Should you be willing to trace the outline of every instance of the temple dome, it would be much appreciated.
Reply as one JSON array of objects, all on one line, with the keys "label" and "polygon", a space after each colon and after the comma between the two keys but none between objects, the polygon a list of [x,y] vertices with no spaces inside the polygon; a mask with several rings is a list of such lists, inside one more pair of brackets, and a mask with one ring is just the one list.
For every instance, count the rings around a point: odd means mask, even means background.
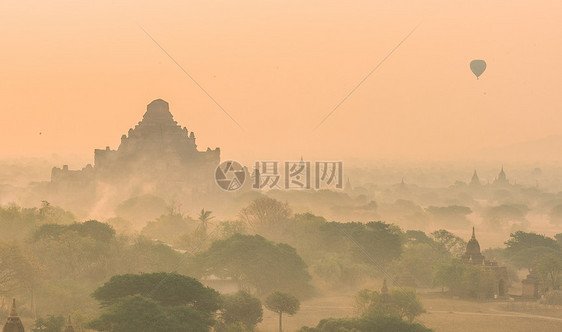
[{"label": "temple dome", "polygon": [[15,304],[15,299],[13,299],[13,301],[11,311],[6,323],[5,324],[3,328],[2,332],[25,332],[25,330],[21,321],[16,311]]}]

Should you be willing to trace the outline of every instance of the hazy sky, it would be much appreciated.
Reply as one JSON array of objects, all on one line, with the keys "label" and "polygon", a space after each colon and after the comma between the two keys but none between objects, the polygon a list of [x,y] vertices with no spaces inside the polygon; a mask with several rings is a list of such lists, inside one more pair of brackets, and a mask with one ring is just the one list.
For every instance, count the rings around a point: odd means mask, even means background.
[{"label": "hazy sky", "polygon": [[[0,125],[0,156],[41,156],[53,154],[80,154],[93,159],[93,148],[118,147],[121,135],[140,120],[149,102],[160,97],[168,101],[176,120],[196,133],[200,148],[221,146],[222,157],[243,160],[263,159],[326,158],[441,158],[474,155],[481,149],[562,134],[562,2],[558,0],[380,1],[155,1],[151,4],[128,1],[3,1],[0,6],[1,53],[0,58],[2,113]],[[419,28],[317,131],[312,130],[418,23]],[[144,34],[140,24],[245,128],[239,128]],[[489,66],[478,81],[468,69],[471,59],[485,59]]]}]

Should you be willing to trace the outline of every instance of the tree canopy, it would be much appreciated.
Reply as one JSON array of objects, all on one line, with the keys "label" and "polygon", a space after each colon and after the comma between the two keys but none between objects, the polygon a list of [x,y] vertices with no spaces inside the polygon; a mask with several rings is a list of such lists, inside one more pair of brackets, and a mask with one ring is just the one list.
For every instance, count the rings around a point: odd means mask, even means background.
[{"label": "tree canopy", "polygon": [[174,273],[148,273],[144,274],[129,274],[113,276],[110,280],[96,290],[92,295],[97,300],[104,306],[112,305],[120,301],[124,297],[136,295],[140,295],[151,298],[163,305],[169,306],[188,305],[199,311],[211,313],[214,312],[220,308],[220,298],[218,292],[211,288],[204,286],[197,280],[187,276]]},{"label": "tree canopy", "polygon": [[434,270],[434,285],[437,286],[447,287],[452,294],[473,297],[489,297],[493,296],[494,292],[495,277],[488,271],[482,269],[478,266],[463,263],[456,259],[446,262],[441,262],[435,265]]},{"label": "tree canopy", "polygon": [[239,216],[242,221],[248,224],[250,228],[256,231],[269,233],[280,228],[291,216],[292,212],[288,204],[269,197],[261,197],[254,200],[246,207],[240,211]]},{"label": "tree canopy", "polygon": [[408,323],[397,317],[373,316],[364,316],[366,317],[354,318],[331,318],[321,320],[316,327],[312,328],[306,327],[301,328],[298,332],[337,332],[341,331],[368,332],[385,332],[389,331],[398,332],[429,332],[433,331],[418,323]]},{"label": "tree canopy", "polygon": [[444,253],[453,257],[460,257],[464,251],[466,247],[466,243],[463,239],[444,229],[440,229],[431,233],[431,237],[437,244],[442,251]]},{"label": "tree canopy", "polygon": [[192,307],[183,305],[169,306],[165,306],[154,300],[138,295],[121,298],[121,300],[106,308],[101,315],[87,324],[88,327],[99,331],[108,332],[183,332],[187,331],[194,332],[205,332],[209,331],[214,322],[211,316],[197,310]]},{"label": "tree canopy", "polygon": [[560,255],[560,246],[555,239],[531,232],[518,231],[510,234],[510,239],[505,242],[506,247],[504,251],[507,258],[509,258],[514,265],[519,268],[525,268],[532,269],[539,260],[547,255]]},{"label": "tree canopy", "polygon": [[505,242],[506,246],[506,252],[508,255],[512,255],[523,249],[538,247],[545,247],[554,249],[559,251],[560,247],[555,240],[544,235],[538,234],[531,232],[518,231],[510,234],[510,239]]},{"label": "tree canopy", "polygon": [[258,235],[249,235],[235,234],[229,238],[213,242],[208,250],[197,255],[193,261],[194,268],[198,270],[201,275],[215,275],[221,277],[230,277],[242,283],[243,287],[253,287],[261,296],[277,289],[284,291],[293,292],[303,295],[307,294],[310,290],[309,282],[311,278],[307,270],[307,266],[293,247],[282,243],[274,243]]},{"label": "tree canopy", "polygon": [[50,315],[45,318],[37,318],[35,321],[34,328],[32,328],[32,332],[61,332],[65,324],[65,319],[61,316],[54,316]]},{"label": "tree canopy", "polygon": [[130,274],[114,276],[106,283],[95,291],[92,296],[99,301],[104,309],[100,316],[90,322],[89,327],[100,331],[123,332],[170,332],[191,331],[198,332],[208,331],[214,323],[215,312],[221,307],[221,300],[218,292],[202,285],[199,281],[190,277],[173,273],[152,273],[148,274]]},{"label": "tree canopy", "polygon": [[260,300],[252,296],[248,293],[244,291],[240,291],[233,294],[227,294],[222,296],[223,304],[220,317],[226,326],[232,325],[238,323],[242,323],[247,330],[252,331],[258,323],[262,321],[263,313],[262,304]]},{"label": "tree canopy", "polygon": [[403,319],[405,318],[412,323],[413,319],[426,311],[415,293],[410,289],[391,288],[388,293],[382,294],[377,291],[373,291],[366,289],[359,291],[355,296],[355,307],[360,316],[394,316]]},{"label": "tree canopy", "polygon": [[294,296],[290,294],[277,291],[268,296],[265,301],[265,307],[269,310],[275,312],[279,314],[279,332],[283,331],[282,330],[282,315],[285,313],[289,315],[294,315],[300,308],[300,303],[298,299]]},{"label": "tree canopy", "polygon": [[560,288],[560,276],[562,272],[562,256],[558,253],[549,253],[539,258],[535,265],[535,268],[541,277],[544,282],[546,287],[550,289],[559,290]]}]

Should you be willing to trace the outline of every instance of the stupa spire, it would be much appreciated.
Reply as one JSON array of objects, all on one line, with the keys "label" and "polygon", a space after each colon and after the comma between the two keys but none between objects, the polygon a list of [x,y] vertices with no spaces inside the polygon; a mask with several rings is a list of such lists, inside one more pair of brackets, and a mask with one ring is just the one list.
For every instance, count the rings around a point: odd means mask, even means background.
[{"label": "stupa spire", "polygon": [[12,302],[12,304],[10,314],[11,317],[15,317],[18,316],[16,310],[16,302],[15,297]]},{"label": "stupa spire", "polygon": [[25,332],[25,330],[21,321],[21,320],[16,311],[16,304],[15,297],[12,302],[10,313],[4,326],[2,330],[4,332]]},{"label": "stupa spire", "polygon": [[481,184],[476,170],[474,170],[472,178],[470,184],[474,186],[475,185],[479,185]]},{"label": "stupa spire", "polygon": [[383,284],[381,290],[381,294],[388,294],[388,290],[386,278],[384,279],[383,280]]},{"label": "stupa spire", "polygon": [[71,316],[69,314],[68,318],[68,322],[66,327],[64,331],[65,332],[75,332],[75,331],[72,324],[71,320]]}]

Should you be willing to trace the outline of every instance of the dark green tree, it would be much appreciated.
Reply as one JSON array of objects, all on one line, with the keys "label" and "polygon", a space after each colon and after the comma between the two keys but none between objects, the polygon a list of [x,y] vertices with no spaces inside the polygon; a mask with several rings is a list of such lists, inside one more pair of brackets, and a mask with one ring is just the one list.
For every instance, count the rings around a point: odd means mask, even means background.
[{"label": "dark green tree", "polygon": [[290,315],[294,315],[300,308],[300,303],[298,299],[294,296],[290,294],[276,291],[268,296],[265,301],[265,307],[269,310],[275,312],[279,314],[279,332],[282,332],[282,317],[283,313]]},{"label": "dark green tree", "polygon": [[518,231],[510,234],[510,239],[506,241],[505,255],[517,268],[526,268],[530,270],[543,257],[551,254],[556,255],[556,254],[560,255],[560,246],[556,240],[541,234],[537,234],[533,232],[528,232]]},{"label": "dark green tree", "polygon": [[442,254],[437,246],[424,243],[416,243],[406,247],[399,259],[394,261],[392,265],[392,269],[398,276],[403,275],[413,276],[417,284],[425,286],[431,286],[433,278],[433,266],[439,262],[442,258]]},{"label": "dark green tree", "polygon": [[[321,234],[321,245],[322,253],[329,252],[347,253],[350,260],[359,263],[368,264],[372,264],[370,258],[374,259],[379,263],[384,265],[389,263],[394,259],[399,257],[402,251],[402,244],[403,234],[398,227],[382,222],[376,222],[372,221],[365,224],[357,222],[343,223],[333,222],[321,224],[318,230]],[[366,256],[363,250],[368,253],[369,257]]]},{"label": "dark green tree", "polygon": [[68,229],[72,231],[76,231],[79,235],[92,238],[97,241],[108,242],[115,238],[115,231],[112,226],[106,223],[102,223],[96,220],[89,220],[82,223],[75,223],[68,226]]},{"label": "dark green tree", "polygon": [[35,256],[21,247],[15,244],[4,244],[0,243],[0,295],[13,294],[18,290],[32,291],[34,286],[38,282],[42,267]]},{"label": "dark green tree", "polygon": [[559,233],[554,236],[554,237],[557,242],[558,246],[562,248],[562,233]]},{"label": "dark green tree", "polygon": [[182,255],[169,246],[140,236],[130,241],[123,241],[120,243],[119,254],[114,260],[116,265],[114,268],[114,274],[169,271],[174,268]]},{"label": "dark green tree", "polygon": [[390,288],[390,292],[391,312],[402,319],[406,319],[411,323],[414,319],[414,318],[426,312],[421,302],[414,291],[407,289]]},{"label": "dark green tree", "polygon": [[456,259],[454,259],[449,262],[441,262],[436,265],[434,271],[434,285],[437,286],[447,287],[449,291],[453,294],[466,297],[490,297],[494,295],[494,289],[495,279],[491,272],[484,270],[478,266],[463,263]]},{"label": "dark green tree", "polygon": [[150,297],[161,304],[167,306],[174,306],[187,305],[201,312],[212,314],[220,308],[220,296],[214,289],[204,286],[197,280],[187,276],[174,273],[149,273],[145,274],[129,274],[113,276],[109,281],[95,291],[92,296],[104,306],[115,304],[125,297],[135,295],[141,295],[146,297]]},{"label": "dark green tree", "polygon": [[561,249],[557,242],[553,239],[545,236],[546,235],[537,234],[533,232],[528,232],[519,231],[510,234],[510,239],[505,242],[506,246],[505,252],[508,256],[512,256],[521,250],[530,248],[543,247],[551,248],[557,250]]},{"label": "dark green tree", "polygon": [[405,247],[406,247],[418,244],[426,244],[431,246],[435,246],[437,245],[435,241],[424,232],[419,230],[408,230],[404,233],[403,238],[403,242]]},{"label": "dark green tree", "polygon": [[355,306],[359,315],[364,316],[393,316],[402,319],[407,319],[410,323],[416,317],[425,312],[422,304],[414,291],[407,289],[391,288],[387,294],[382,294],[377,291],[373,291],[366,289],[359,291],[355,296]]},{"label": "dark green tree", "polygon": [[34,332],[61,332],[65,324],[65,319],[61,316],[54,316],[50,315],[45,318],[39,318],[35,320],[34,328],[33,326],[32,331]]},{"label": "dark green tree", "polygon": [[38,241],[46,239],[55,239],[62,235],[65,231],[69,230],[67,225],[53,224],[44,224],[39,227],[33,234],[33,241],[37,242]]},{"label": "dark green tree", "polygon": [[386,332],[390,331],[395,332],[429,332],[433,331],[418,323],[408,323],[397,317],[387,316],[365,316],[360,318],[341,318],[337,319],[331,318],[321,320],[315,328],[304,327],[299,330],[299,332],[345,332],[349,331],[360,332]]},{"label": "dark green tree", "polygon": [[223,304],[220,317],[226,326],[233,325],[237,323],[242,323],[246,330],[253,331],[257,324],[262,321],[263,311],[261,301],[244,291],[240,291],[236,293],[224,295],[222,296]]},{"label": "dark green tree", "polygon": [[444,229],[440,229],[431,233],[431,237],[437,244],[443,254],[442,258],[444,259],[450,257],[459,257],[463,254],[466,247],[466,243],[463,239]]},{"label": "dark green tree", "polygon": [[229,238],[213,242],[210,248],[206,251],[197,255],[192,263],[192,270],[198,270],[200,275],[215,275],[221,277],[231,277],[238,281],[243,288],[253,287],[261,295],[269,293],[276,289],[306,295],[310,290],[309,282],[311,278],[307,271],[307,266],[297,253],[295,249],[284,243],[274,243],[258,235],[248,235],[236,234]]},{"label": "dark green tree", "polygon": [[192,232],[197,229],[197,221],[189,217],[173,211],[170,212],[159,217],[156,220],[148,222],[141,232],[142,235],[150,239],[156,239],[168,243],[173,243],[180,235]]},{"label": "dark green tree", "polygon": [[38,211],[38,215],[41,223],[52,223],[67,224],[75,222],[76,218],[72,213],[61,208],[57,206],[52,205],[47,201],[42,201],[42,204]]},{"label": "dark green tree", "polygon": [[562,271],[562,256],[558,253],[549,253],[540,258],[536,263],[535,268],[543,280],[544,283],[549,289],[558,290],[560,289],[560,278]]},{"label": "dark green tree", "polygon": [[534,268],[538,261],[543,257],[547,255],[555,254],[559,254],[559,250],[548,247],[541,246],[539,247],[523,248],[523,249],[511,252],[507,256],[509,260],[515,267],[528,269],[529,271]]},{"label": "dark green tree", "polygon": [[208,332],[213,323],[212,317],[193,308],[185,305],[165,306],[151,299],[146,298],[140,295],[135,295],[122,298],[117,302],[110,306],[105,308],[101,315],[87,324],[87,327],[101,331],[106,332],[183,332],[187,331],[196,332]]}]

